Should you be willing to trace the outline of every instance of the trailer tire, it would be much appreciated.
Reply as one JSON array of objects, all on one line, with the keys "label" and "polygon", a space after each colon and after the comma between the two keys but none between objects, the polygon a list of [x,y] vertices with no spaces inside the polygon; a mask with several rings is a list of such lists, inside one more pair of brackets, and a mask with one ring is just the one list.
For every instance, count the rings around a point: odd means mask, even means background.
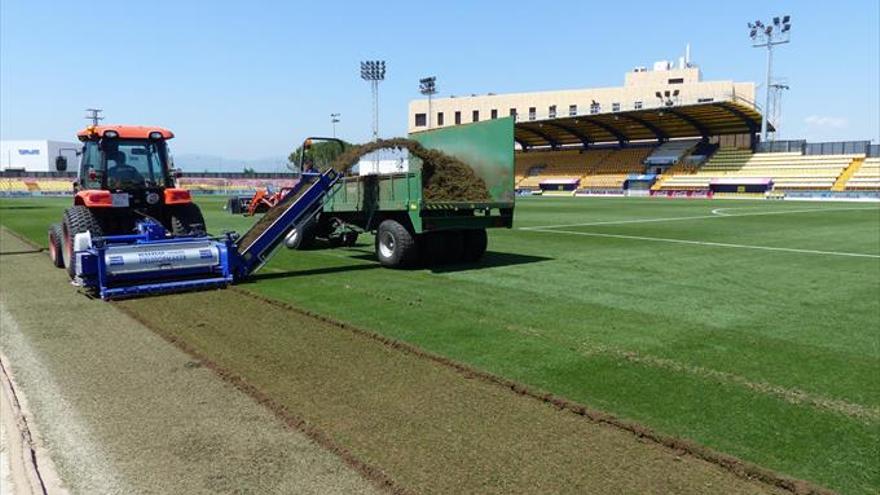
[{"label": "trailer tire", "polygon": [[241,201],[239,197],[235,196],[229,198],[227,202],[227,210],[231,213],[236,215],[241,214]]},{"label": "trailer tire", "polygon": [[472,263],[479,261],[485,253],[488,245],[488,237],[485,229],[476,229],[472,230],[466,230],[463,232],[464,248],[463,259],[465,262]]},{"label": "trailer tire", "polygon": [[170,220],[170,226],[173,235],[178,236],[206,234],[205,220],[199,207],[193,203],[185,204],[171,207]]},{"label": "trailer tire", "polygon": [[392,268],[403,268],[412,266],[418,257],[418,248],[414,236],[406,227],[394,220],[389,219],[384,221],[379,225],[375,239],[375,252],[380,263],[384,266]]},{"label": "trailer tire", "polygon": [[462,262],[464,258],[465,248],[463,232],[454,230],[442,232],[445,238],[446,248],[446,252],[441,261],[446,264],[453,264]]},{"label": "trailer tire", "polygon": [[80,233],[90,232],[92,236],[96,237],[103,236],[103,230],[96,216],[93,211],[86,207],[81,205],[76,205],[65,210],[61,227],[62,231],[62,261],[70,278],[74,278],[76,274],[73,257],[73,241],[76,235]]},{"label": "trailer tire", "polygon": [[350,231],[343,234],[342,241],[342,246],[347,247],[351,247],[356,245],[359,236],[358,232]]},{"label": "trailer tire", "polygon": [[301,229],[295,228],[290,231],[285,237],[285,245],[288,249],[299,250],[303,250],[310,249],[314,244],[316,233],[316,223],[313,218],[305,223]]},{"label": "trailer tire", "polygon": [[464,250],[464,242],[462,232],[453,230],[454,231],[442,231],[426,233],[422,238],[423,246],[423,260],[425,264],[429,266],[456,263],[462,261]]},{"label": "trailer tire", "polygon": [[63,234],[61,224],[53,224],[48,231],[48,247],[50,259],[55,267],[60,268],[64,268],[64,260],[62,252],[63,247],[62,244],[62,240]]}]

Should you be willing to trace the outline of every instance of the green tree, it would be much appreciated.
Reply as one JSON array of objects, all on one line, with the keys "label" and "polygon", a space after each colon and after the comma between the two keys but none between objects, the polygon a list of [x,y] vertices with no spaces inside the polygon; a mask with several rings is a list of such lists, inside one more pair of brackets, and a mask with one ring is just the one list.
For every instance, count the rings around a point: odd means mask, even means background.
[{"label": "green tree", "polygon": [[243,170],[243,174],[249,176],[254,176],[256,173],[255,169],[251,167],[245,166]]},{"label": "green tree", "polygon": [[[324,170],[341,154],[353,146],[351,143],[343,141],[341,147],[339,142],[333,141],[315,141],[305,152],[305,161],[313,163],[319,170]],[[288,160],[295,170],[299,170],[301,165],[299,161],[304,146],[300,145],[289,155]]]}]

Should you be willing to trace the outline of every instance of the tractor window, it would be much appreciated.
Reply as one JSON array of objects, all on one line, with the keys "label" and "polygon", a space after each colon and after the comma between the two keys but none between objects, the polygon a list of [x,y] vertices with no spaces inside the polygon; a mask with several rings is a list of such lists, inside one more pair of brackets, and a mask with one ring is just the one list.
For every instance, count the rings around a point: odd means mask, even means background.
[{"label": "tractor window", "polygon": [[164,143],[156,141],[129,141],[125,140],[109,141],[104,140],[103,145],[104,156],[106,167],[106,174],[107,186],[112,189],[117,188],[160,187],[171,187],[165,167]]},{"label": "tractor window", "polygon": [[[85,143],[80,164],[80,171],[79,175],[82,186],[87,189],[97,189],[101,188],[101,178],[98,174],[101,169],[100,151],[97,142],[90,141]],[[91,170],[95,173],[90,173]]]}]

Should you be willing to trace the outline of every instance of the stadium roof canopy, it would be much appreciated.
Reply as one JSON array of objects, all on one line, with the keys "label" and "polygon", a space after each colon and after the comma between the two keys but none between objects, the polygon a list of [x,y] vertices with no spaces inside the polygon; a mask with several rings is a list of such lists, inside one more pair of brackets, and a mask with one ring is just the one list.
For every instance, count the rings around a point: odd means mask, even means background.
[{"label": "stadium roof canopy", "polygon": [[673,138],[705,137],[732,134],[754,134],[760,131],[762,115],[751,106],[731,101],[687,105],[658,107],[648,109],[557,118],[552,119],[517,122],[515,126],[515,141],[525,149],[540,147],[554,148],[571,145],[589,146],[595,143],[625,143],[633,141],[663,141]]}]

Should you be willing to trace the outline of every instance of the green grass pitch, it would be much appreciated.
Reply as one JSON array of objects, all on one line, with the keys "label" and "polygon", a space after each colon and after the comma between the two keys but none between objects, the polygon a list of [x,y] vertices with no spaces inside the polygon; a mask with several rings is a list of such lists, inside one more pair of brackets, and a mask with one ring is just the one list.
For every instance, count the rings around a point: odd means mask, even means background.
[{"label": "green grass pitch", "polygon": [[[515,229],[491,231],[489,251],[483,265],[399,271],[380,268],[372,256],[372,238],[364,235],[356,248],[299,252],[281,251],[245,288],[275,298],[418,345],[425,349],[546,390],[779,471],[849,493],[871,493],[880,490],[880,222],[880,209],[876,204],[701,200],[529,198],[518,200]],[[0,223],[44,245],[47,225],[58,220],[69,199],[8,199],[0,201]],[[253,220],[224,213],[221,198],[200,198],[211,231],[245,230]]]}]

